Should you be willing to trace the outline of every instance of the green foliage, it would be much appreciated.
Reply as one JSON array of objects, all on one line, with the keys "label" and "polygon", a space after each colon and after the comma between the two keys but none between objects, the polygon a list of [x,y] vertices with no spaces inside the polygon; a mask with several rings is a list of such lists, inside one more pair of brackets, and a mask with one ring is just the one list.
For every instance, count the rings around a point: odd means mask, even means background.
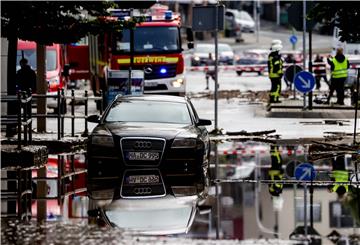
[{"label": "green foliage", "polygon": [[7,37],[14,35],[23,40],[35,41],[41,44],[64,43],[70,43],[79,41],[83,37],[89,34],[98,34],[109,30],[120,31],[124,28],[130,27],[134,27],[136,23],[143,21],[138,19],[127,21],[116,21],[107,19],[103,16],[109,16],[107,9],[116,7],[115,3],[102,1],[68,1],[64,2],[58,1],[24,1],[20,2],[10,1],[2,1],[1,16],[2,37]]},{"label": "green foliage", "polygon": [[329,24],[333,24],[341,30],[339,34],[341,41],[360,42],[360,3],[355,1],[351,2],[345,1],[323,1],[317,3],[310,13],[308,18],[314,19],[320,23]]}]

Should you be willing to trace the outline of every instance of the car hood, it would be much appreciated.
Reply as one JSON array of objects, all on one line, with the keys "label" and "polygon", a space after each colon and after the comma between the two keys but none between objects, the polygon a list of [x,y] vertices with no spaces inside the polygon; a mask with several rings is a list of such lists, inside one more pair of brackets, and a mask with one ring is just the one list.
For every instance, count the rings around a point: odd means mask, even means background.
[{"label": "car hood", "polygon": [[168,139],[174,138],[178,135],[185,132],[192,133],[196,134],[196,130],[193,125],[175,124],[155,123],[141,122],[137,123],[131,122],[116,122],[112,123],[107,123],[104,125],[100,125],[96,128],[95,128],[93,133],[95,133],[99,130],[107,129],[111,134],[122,137],[130,136],[137,137],[160,137]]}]

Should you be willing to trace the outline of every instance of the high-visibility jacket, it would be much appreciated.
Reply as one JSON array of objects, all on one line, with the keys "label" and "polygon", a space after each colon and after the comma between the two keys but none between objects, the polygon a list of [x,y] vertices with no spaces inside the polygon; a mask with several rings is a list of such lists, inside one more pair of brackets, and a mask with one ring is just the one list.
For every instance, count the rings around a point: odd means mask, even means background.
[{"label": "high-visibility jacket", "polygon": [[334,69],[331,73],[331,77],[334,78],[346,78],[348,75],[348,60],[345,56],[345,60],[344,58],[343,62],[339,62],[336,58],[331,59],[334,65]]},{"label": "high-visibility jacket", "polygon": [[283,60],[282,60],[280,55],[276,53],[270,53],[268,57],[268,62],[269,78],[281,78],[283,74]]},{"label": "high-visibility jacket", "polygon": [[344,186],[346,190],[347,193],[349,189],[349,186],[346,184],[336,184],[336,182],[348,182],[349,180],[349,175],[348,171],[344,170],[334,170],[331,175],[335,180],[335,183],[331,190],[332,192],[336,192],[336,191],[340,186]]}]

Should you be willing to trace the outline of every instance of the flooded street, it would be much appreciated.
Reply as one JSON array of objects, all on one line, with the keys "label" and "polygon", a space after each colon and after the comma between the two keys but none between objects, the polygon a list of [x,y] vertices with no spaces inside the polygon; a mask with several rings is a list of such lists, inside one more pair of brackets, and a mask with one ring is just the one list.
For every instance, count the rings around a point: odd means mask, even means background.
[{"label": "flooded street", "polygon": [[[2,219],[1,244],[130,244],[134,243],[177,244],[205,244],[244,244],[256,238],[256,244],[262,244],[260,239],[275,239],[276,244],[304,244],[304,223],[308,226],[307,233],[314,239],[312,244],[329,244],[331,240],[351,242],[337,244],[358,244],[360,231],[358,211],[358,199],[355,186],[345,185],[348,191],[342,196],[329,190],[333,171],[342,167],[351,176],[354,171],[354,164],[349,154],[335,158],[320,159],[313,162],[315,173],[313,186],[308,182],[303,184],[295,178],[297,165],[309,161],[309,145],[277,145],[251,141],[237,142],[231,141],[218,144],[219,166],[217,181],[220,195],[216,196],[214,181],[209,188],[208,197],[202,200],[187,234],[160,236],[143,236],[143,232],[135,231],[134,227],[152,228],[160,229],[156,234],[168,234],[167,228],[162,226],[160,222],[169,222],[167,227],[179,225],[185,211],[174,213],[169,211],[175,210],[175,206],[184,207],[174,200],[169,200],[171,207],[163,197],[155,198],[164,200],[161,202],[146,198],[146,206],[141,206],[138,201],[131,199],[121,201],[118,188],[114,190],[114,197],[111,201],[100,202],[89,198],[86,191],[87,183],[86,173],[80,171],[86,167],[86,153],[75,154],[49,155],[46,174],[47,193],[45,198],[33,196],[31,204],[32,216],[28,221],[19,221],[15,219]],[[210,179],[214,180],[215,166],[214,152],[212,150]],[[33,170],[33,189],[37,188],[38,174]],[[38,211],[43,212],[46,210],[46,221],[39,221]],[[198,239],[215,239],[218,231],[221,241],[209,240],[203,241]],[[216,205],[219,201],[219,226],[217,222],[217,214]],[[160,209],[167,214],[163,217],[156,211]],[[100,203],[102,212],[94,211]],[[101,195],[106,196],[108,185]],[[64,178],[59,181],[59,170]],[[165,217],[172,217],[170,222]],[[212,207],[207,209],[199,207]],[[313,193],[311,198],[311,188]],[[229,239],[234,241],[224,241]]]}]

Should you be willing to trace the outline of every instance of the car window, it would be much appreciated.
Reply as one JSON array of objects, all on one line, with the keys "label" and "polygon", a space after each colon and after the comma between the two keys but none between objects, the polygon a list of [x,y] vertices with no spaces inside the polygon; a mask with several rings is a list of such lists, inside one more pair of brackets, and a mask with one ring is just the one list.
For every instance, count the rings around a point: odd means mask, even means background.
[{"label": "car window", "polygon": [[[213,45],[198,45],[195,52],[200,53],[214,53],[215,51],[215,46]],[[219,44],[218,47],[219,52],[230,51],[232,51],[232,49],[229,45],[223,44]]]},{"label": "car window", "polygon": [[210,45],[199,45],[197,46],[196,47],[196,51],[194,52],[203,53],[214,53],[214,46]]},{"label": "car window", "polygon": [[228,51],[232,51],[231,47],[228,45],[221,45],[221,44],[217,47],[219,47],[219,51],[221,52]]},{"label": "car window", "polygon": [[159,101],[130,100],[128,100],[115,102],[105,118],[105,122],[148,122],[163,123],[186,124],[191,124],[192,122],[190,114],[186,103],[169,102]]}]

